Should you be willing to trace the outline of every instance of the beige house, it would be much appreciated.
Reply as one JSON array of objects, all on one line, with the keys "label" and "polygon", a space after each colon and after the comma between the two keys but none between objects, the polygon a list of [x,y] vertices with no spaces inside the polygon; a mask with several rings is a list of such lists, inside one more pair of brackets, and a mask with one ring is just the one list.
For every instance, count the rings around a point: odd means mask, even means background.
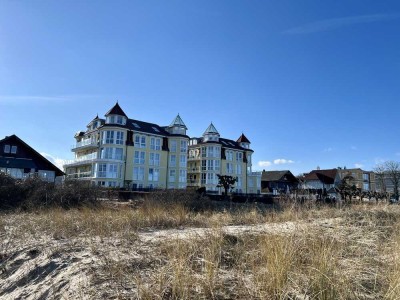
[{"label": "beige house", "polygon": [[348,182],[350,185],[354,185],[359,189],[363,191],[376,191],[376,186],[375,173],[371,171],[366,171],[359,168],[355,168],[353,169],[338,169],[338,172],[341,180],[346,177],[348,178]]},{"label": "beige house", "polygon": [[132,119],[129,119],[117,102],[114,107],[105,114],[105,119],[95,118],[88,124],[86,130],[79,132],[75,135],[76,143],[72,146],[72,150],[75,154],[75,159],[66,163],[64,167],[67,179],[74,179],[87,180],[96,185],[108,187],[123,187],[131,189],[154,188],[186,188],[187,174],[187,153],[189,137],[185,134],[187,129],[179,114],[168,127]]},{"label": "beige house", "polygon": [[253,150],[250,149],[250,142],[243,133],[237,141],[221,138],[219,133],[212,122],[200,138],[191,138],[189,142],[188,169],[188,187],[204,187],[209,192],[221,194],[222,190],[218,185],[218,174],[238,177],[233,191],[239,193],[255,194],[261,192],[261,172],[252,172],[252,158]]}]

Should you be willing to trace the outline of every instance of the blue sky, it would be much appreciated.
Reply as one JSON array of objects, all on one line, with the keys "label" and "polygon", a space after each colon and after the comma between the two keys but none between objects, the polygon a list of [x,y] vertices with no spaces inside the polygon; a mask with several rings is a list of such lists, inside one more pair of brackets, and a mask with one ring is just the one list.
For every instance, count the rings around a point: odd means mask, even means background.
[{"label": "blue sky", "polygon": [[5,1],[0,1],[0,138],[15,133],[37,150],[59,160],[73,158],[70,150],[75,132],[83,129],[96,114],[103,115],[117,100],[130,118],[166,125],[179,113],[188,127],[190,136],[200,136],[212,121],[223,137],[237,139],[243,131],[252,143],[254,169],[267,170],[290,169],[295,174],[316,168],[351,167],[359,166],[368,170],[383,160],[400,160],[400,146],[398,141],[400,80],[400,1],[296,1],[260,1],[204,1]]}]

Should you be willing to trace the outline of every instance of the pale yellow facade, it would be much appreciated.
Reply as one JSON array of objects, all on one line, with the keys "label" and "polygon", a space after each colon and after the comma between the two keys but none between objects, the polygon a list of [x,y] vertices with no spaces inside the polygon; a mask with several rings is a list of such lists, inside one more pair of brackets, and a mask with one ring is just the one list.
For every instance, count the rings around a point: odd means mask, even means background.
[{"label": "pale yellow facade", "polygon": [[135,190],[148,189],[183,189],[187,187],[205,187],[208,192],[221,193],[218,183],[218,175],[230,175],[238,178],[233,191],[239,193],[260,193],[261,187],[261,173],[252,172],[251,159],[253,152],[250,148],[250,142],[242,135],[246,140],[239,142],[220,138],[214,126],[210,125],[202,139],[190,139],[186,134],[187,128],[179,114],[169,126],[165,126],[129,119],[122,110],[117,103],[105,116],[105,120],[97,117],[88,124],[86,131],[79,132],[75,135],[76,143],[71,149],[75,154],[75,159],[65,164],[64,168],[67,179],[89,180],[93,185],[131,189]]}]

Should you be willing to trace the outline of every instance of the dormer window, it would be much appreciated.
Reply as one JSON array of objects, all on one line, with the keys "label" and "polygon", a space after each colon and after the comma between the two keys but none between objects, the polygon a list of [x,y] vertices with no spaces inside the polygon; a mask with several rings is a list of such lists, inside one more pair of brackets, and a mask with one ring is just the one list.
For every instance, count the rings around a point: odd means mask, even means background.
[{"label": "dormer window", "polygon": [[106,122],[108,124],[114,124],[125,125],[126,123],[126,118],[122,116],[116,115],[109,115],[108,117],[107,115]]}]

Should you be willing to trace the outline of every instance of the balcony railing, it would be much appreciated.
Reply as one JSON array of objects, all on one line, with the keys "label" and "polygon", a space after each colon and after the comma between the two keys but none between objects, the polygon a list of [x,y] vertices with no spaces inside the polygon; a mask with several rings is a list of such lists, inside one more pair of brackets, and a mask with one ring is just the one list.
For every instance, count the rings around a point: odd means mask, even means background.
[{"label": "balcony railing", "polygon": [[85,163],[89,163],[96,159],[97,159],[97,152],[94,152],[94,153],[87,155],[82,156],[73,160],[67,160],[64,165],[72,165]]},{"label": "balcony railing", "polygon": [[187,173],[199,173],[200,171],[200,167],[188,167],[187,171],[189,172]]},{"label": "balcony railing", "polygon": [[260,176],[263,174],[260,172],[248,172],[247,174],[250,176]]},{"label": "balcony railing", "polygon": [[90,139],[85,139],[81,141],[76,143],[75,145],[71,146],[71,150],[73,151],[78,149],[87,148],[94,148],[98,146],[98,142],[94,140]]},{"label": "balcony railing", "polygon": [[86,172],[82,172],[69,174],[65,175],[67,176],[67,179],[72,179],[87,178],[91,178],[92,176],[92,172],[90,171]]}]

